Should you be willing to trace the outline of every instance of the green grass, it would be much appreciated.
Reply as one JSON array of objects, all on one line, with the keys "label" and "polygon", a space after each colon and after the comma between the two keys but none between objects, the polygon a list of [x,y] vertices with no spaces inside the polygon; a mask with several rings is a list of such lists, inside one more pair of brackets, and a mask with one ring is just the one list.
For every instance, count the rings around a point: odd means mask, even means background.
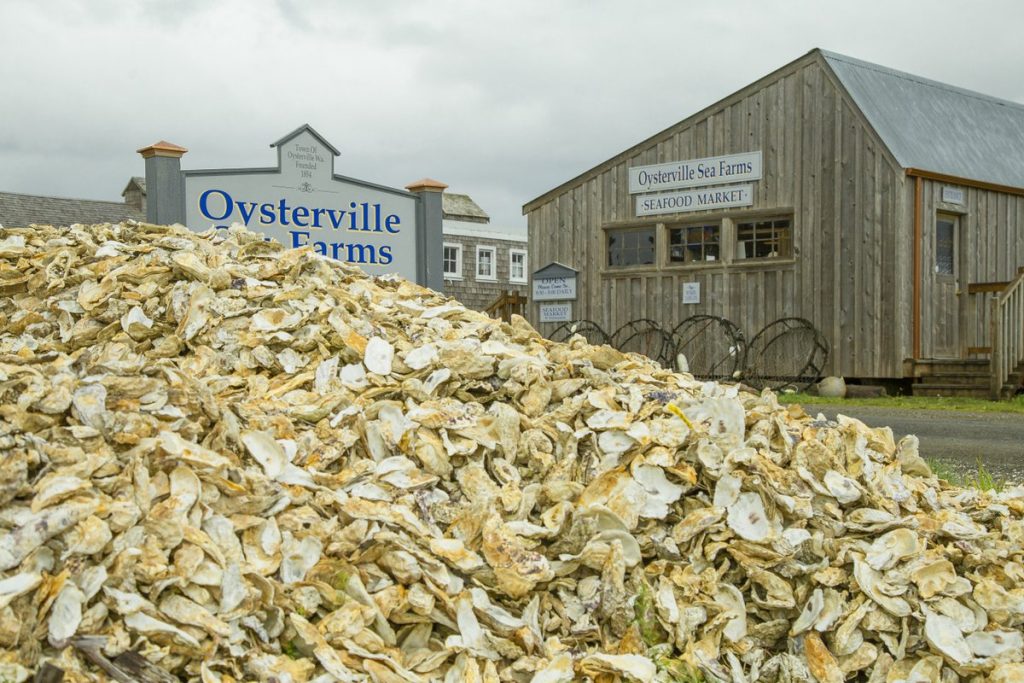
[{"label": "green grass", "polygon": [[1024,395],[1005,401],[991,401],[973,398],[894,396],[846,399],[815,396],[804,393],[794,393],[788,394],[778,393],[779,403],[787,405],[794,404],[835,405],[936,410],[1011,413],[1024,413]]},{"label": "green grass", "polygon": [[955,470],[944,462],[929,458],[925,459],[932,471],[938,478],[957,486],[977,489],[983,491],[1001,492],[1005,487],[1007,483],[1005,479],[992,475],[980,460],[976,461],[974,471],[964,474]]}]

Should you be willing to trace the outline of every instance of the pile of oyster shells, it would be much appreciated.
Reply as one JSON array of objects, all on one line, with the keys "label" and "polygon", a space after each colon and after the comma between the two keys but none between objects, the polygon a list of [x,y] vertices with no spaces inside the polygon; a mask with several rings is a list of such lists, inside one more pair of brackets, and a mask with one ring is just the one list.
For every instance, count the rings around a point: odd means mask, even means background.
[{"label": "pile of oyster shells", "polygon": [[1024,487],[989,493],[951,487],[934,478],[911,436],[895,444],[890,430],[846,419],[831,423],[779,405],[771,392],[757,395],[672,372],[646,359],[573,339],[562,345],[542,339],[522,318],[504,324],[402,279],[375,279],[307,250],[287,250],[239,228],[198,236],[183,228],[131,224],[0,230],[0,680],[21,683],[46,664],[64,671],[65,682],[134,680],[126,662],[144,660],[158,680],[295,683],[345,681],[841,681],[1024,681]]}]

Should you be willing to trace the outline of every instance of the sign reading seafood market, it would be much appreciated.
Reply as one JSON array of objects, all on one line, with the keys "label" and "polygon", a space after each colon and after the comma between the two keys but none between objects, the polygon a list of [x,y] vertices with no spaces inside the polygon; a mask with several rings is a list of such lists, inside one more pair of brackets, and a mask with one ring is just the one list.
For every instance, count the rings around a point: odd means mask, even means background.
[{"label": "sign reading seafood market", "polygon": [[278,163],[276,168],[202,170],[182,170],[184,182],[185,223],[189,228],[200,231],[240,224],[288,247],[311,247],[320,254],[357,265],[370,274],[394,273],[419,282],[417,268],[417,210],[421,199],[411,192],[336,175],[333,164],[339,152],[307,124],[271,145],[277,149]]},{"label": "sign reading seafood market", "polygon": [[762,177],[762,151],[673,162],[655,165],[632,167],[628,169],[630,194],[730,183],[758,180]]},{"label": "sign reading seafood market", "polygon": [[742,185],[726,186],[637,196],[636,201],[636,215],[645,216],[753,205],[753,189],[751,183]]}]

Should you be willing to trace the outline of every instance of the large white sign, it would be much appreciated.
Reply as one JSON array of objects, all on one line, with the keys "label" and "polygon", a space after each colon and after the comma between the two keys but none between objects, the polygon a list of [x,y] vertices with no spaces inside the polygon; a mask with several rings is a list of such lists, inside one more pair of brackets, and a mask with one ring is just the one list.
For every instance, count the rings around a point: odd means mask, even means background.
[{"label": "large white sign", "polygon": [[629,193],[633,194],[682,188],[707,186],[718,184],[757,180],[762,177],[762,151],[673,162],[662,164],[629,168]]},{"label": "large white sign", "polygon": [[416,217],[416,197],[408,192],[353,180],[334,175],[334,150],[306,127],[277,145],[279,163],[277,168],[184,172],[186,224],[196,230],[242,224],[289,247],[311,246],[318,253],[357,265],[370,274],[396,273],[411,280],[417,280]]},{"label": "large white sign", "polygon": [[572,318],[572,302],[564,303],[542,304],[539,306],[540,312],[540,322],[569,322]]},{"label": "large white sign", "polygon": [[753,190],[751,184],[681,191],[641,196],[636,197],[636,215],[641,216],[686,212],[742,206],[749,206],[753,204]]},{"label": "large white sign", "polygon": [[538,301],[565,300],[575,300],[577,295],[576,292],[576,276],[571,277],[539,278],[534,278],[533,283],[533,300]]}]

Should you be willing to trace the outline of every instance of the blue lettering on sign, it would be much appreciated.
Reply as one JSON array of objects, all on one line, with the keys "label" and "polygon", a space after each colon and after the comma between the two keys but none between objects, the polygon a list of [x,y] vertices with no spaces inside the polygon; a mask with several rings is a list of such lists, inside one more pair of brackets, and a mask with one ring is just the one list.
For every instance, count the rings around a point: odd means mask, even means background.
[{"label": "blue lettering on sign", "polygon": [[311,235],[310,231],[290,230],[291,240],[291,247],[296,248],[312,245],[315,252],[352,263],[387,266],[394,261],[393,250],[391,245],[378,246],[360,243],[332,242],[317,240],[311,241]]},{"label": "blue lettering on sign", "polygon": [[326,213],[331,229],[396,234],[400,232],[401,218],[396,214],[384,214],[382,205],[378,203],[360,202],[349,202],[349,209],[341,209],[301,206],[290,206],[287,199],[279,199],[276,203],[270,202],[258,204],[252,201],[236,200],[226,191],[219,189],[208,189],[199,196],[199,210],[205,218],[216,222],[225,221],[237,211],[242,223],[248,226],[255,222],[261,225],[272,225],[323,228],[322,218]]},{"label": "blue lettering on sign", "polygon": [[[206,191],[200,196],[199,205],[201,213],[207,218],[214,221],[220,221],[225,219],[232,213],[233,207],[233,202],[231,196],[227,193],[221,190],[212,189]],[[215,216],[210,213],[208,204],[210,195],[217,194],[221,196],[225,206],[225,212],[220,216]]]},{"label": "blue lettering on sign", "polygon": [[[223,189],[208,189],[200,195],[198,204],[201,214],[220,228],[227,228],[223,222],[236,214],[247,227],[253,224],[264,226],[276,224],[287,227],[307,228],[306,230],[288,229],[292,248],[311,246],[318,253],[354,263],[386,266],[394,261],[393,246],[317,240],[309,229],[366,232],[394,235],[401,231],[401,218],[396,214],[384,214],[381,204],[351,201],[348,209],[296,206],[290,206],[287,199],[261,203],[236,199]],[[321,223],[325,214],[328,220]]]}]

